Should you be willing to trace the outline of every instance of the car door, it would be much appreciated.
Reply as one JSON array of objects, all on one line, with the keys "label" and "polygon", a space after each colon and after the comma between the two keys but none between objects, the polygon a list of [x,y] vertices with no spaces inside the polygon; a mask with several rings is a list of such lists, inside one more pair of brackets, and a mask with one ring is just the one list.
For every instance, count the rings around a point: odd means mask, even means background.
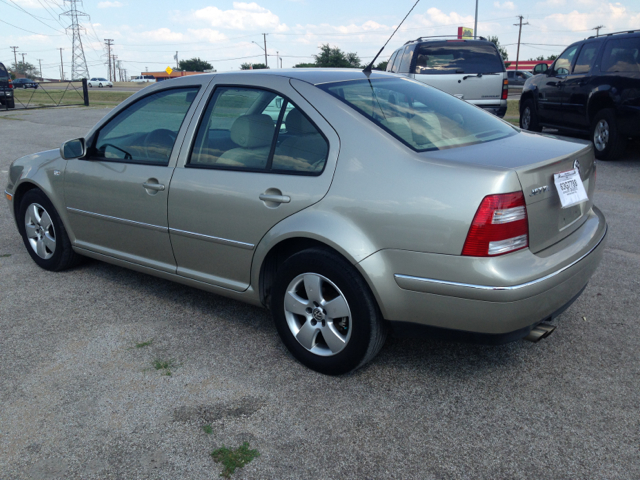
[{"label": "car door", "polygon": [[562,112],[563,94],[562,88],[566,79],[569,74],[579,46],[579,44],[571,46],[565,50],[548,71],[544,79],[539,85],[537,103],[539,120],[544,123],[554,125],[562,125],[564,116]]},{"label": "car door", "polygon": [[265,234],[276,224],[287,217],[319,201],[328,191],[335,168],[339,146],[338,136],[320,114],[293,89],[287,79],[273,75],[242,75],[226,76],[224,85],[216,85],[207,104],[202,106],[200,122],[193,122],[187,135],[190,140],[189,148],[184,148],[172,179],[169,194],[169,219],[170,235],[179,275],[242,292],[249,286],[252,259],[256,247]]},{"label": "car door", "polygon": [[168,232],[167,209],[168,188],[184,132],[186,122],[202,95],[202,87],[211,81],[211,77],[196,77],[188,83],[170,88],[155,89],[119,111],[96,131],[87,142],[87,155],[81,159],[68,161],[65,171],[65,202],[71,229],[75,237],[75,247],[165,271],[174,272],[176,268]]},{"label": "car door", "polygon": [[582,45],[572,69],[571,74],[567,76],[564,82],[562,95],[563,99],[562,112],[563,110],[563,124],[571,128],[584,129],[589,127],[587,112],[587,108],[588,98],[591,91],[590,82],[590,72],[591,68],[595,63],[602,41],[595,39]]}]

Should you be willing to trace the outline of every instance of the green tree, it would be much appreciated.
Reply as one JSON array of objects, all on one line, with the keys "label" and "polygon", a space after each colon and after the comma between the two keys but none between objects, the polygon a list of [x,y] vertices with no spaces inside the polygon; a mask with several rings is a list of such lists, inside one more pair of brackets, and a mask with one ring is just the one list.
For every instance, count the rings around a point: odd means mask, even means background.
[{"label": "green tree", "polygon": [[318,65],[315,63],[301,63],[294,65],[293,69],[294,68],[318,68]]},{"label": "green tree", "polygon": [[31,79],[35,78],[38,74],[38,69],[33,65],[28,62],[19,62],[16,64],[14,63],[11,68],[14,79],[16,74],[23,75],[28,78]]},{"label": "green tree", "polygon": [[388,61],[382,61],[376,66],[372,68],[376,70],[386,71],[387,65],[388,65]]},{"label": "green tree", "polygon": [[329,44],[323,44],[320,48],[320,54],[314,55],[316,66],[324,68],[360,68],[360,59],[355,52],[346,53],[336,47],[331,48]]},{"label": "green tree", "polygon": [[499,40],[497,36],[491,36],[487,39],[491,42],[495,44],[503,60],[503,61],[507,61],[509,57],[508,53],[505,47],[501,46],[499,42]]},{"label": "green tree", "polygon": [[551,61],[558,59],[558,55],[550,55],[545,59]]},{"label": "green tree", "polygon": [[183,71],[202,72],[206,70],[212,70],[213,66],[209,62],[202,60],[199,58],[194,57],[194,58],[186,60],[181,60],[179,63],[179,69]]},{"label": "green tree", "polygon": [[253,70],[260,69],[265,69],[268,67],[264,64],[260,63],[253,63],[255,64],[248,63],[244,63],[240,66],[241,70],[246,70],[255,69]]}]

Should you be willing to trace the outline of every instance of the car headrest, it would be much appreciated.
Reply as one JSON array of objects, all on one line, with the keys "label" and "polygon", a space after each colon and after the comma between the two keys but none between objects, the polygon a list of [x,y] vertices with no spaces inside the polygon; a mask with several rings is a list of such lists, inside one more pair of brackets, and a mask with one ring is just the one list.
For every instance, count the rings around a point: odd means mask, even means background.
[{"label": "car headrest", "polygon": [[238,117],[231,126],[230,133],[231,140],[241,147],[246,148],[255,148],[267,146],[271,144],[275,130],[274,123],[270,116],[265,114],[251,114]]},{"label": "car headrest", "polygon": [[306,134],[317,133],[317,131],[307,118],[296,108],[293,108],[287,115],[285,120],[285,124],[287,132],[295,134]]}]

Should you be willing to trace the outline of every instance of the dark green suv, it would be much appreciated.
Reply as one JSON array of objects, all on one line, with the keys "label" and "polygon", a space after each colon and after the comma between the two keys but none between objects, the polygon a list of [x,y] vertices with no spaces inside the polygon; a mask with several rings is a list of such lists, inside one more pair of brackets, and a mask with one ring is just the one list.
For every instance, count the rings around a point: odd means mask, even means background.
[{"label": "dark green suv", "polygon": [[15,104],[12,81],[10,76],[4,64],[0,63],[0,105],[3,105],[8,108],[14,108]]},{"label": "dark green suv", "polygon": [[594,144],[596,158],[606,160],[618,158],[624,151],[628,138],[640,136],[640,30],[592,37],[572,44],[548,67],[544,64],[538,64],[534,69],[535,76],[525,82],[520,101],[520,127],[527,130],[541,131],[542,127],[556,128],[566,133],[589,134]]}]

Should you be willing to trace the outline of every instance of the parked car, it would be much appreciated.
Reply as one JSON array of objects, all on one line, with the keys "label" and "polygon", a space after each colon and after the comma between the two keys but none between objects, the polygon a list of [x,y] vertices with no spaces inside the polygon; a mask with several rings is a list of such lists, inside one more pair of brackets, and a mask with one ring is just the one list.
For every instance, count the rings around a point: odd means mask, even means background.
[{"label": "parked car", "polygon": [[640,137],[640,30],[633,32],[625,32],[592,37],[572,44],[557,58],[550,68],[543,64],[537,65],[534,69],[535,76],[526,82],[520,100],[520,126],[526,130],[541,131],[542,127],[556,128],[569,133],[590,134],[595,147],[595,154],[598,159],[609,160],[618,158],[624,151],[628,137]]},{"label": "parked car", "polygon": [[518,70],[519,71],[507,71],[507,76],[510,86],[522,86],[528,78],[533,77],[533,75],[531,72]]},{"label": "parked car", "polygon": [[[549,332],[538,324],[553,318],[581,294],[603,253],[607,228],[603,215],[593,204],[595,173],[593,147],[585,141],[571,142],[521,131],[487,113],[419,81],[381,72],[366,73],[352,69],[277,69],[251,72],[195,75],[161,82],[139,91],[110,112],[82,138],[65,142],[60,149],[22,157],[11,164],[5,194],[28,253],[41,268],[56,271],[73,266],[81,254],[271,309],[282,342],[300,362],[322,373],[340,374],[362,366],[381,349],[388,328],[433,326],[445,331],[470,332],[486,341],[501,342]],[[553,178],[561,172],[572,188],[584,187],[584,198],[566,206]],[[277,107],[277,117],[266,114]]]},{"label": "parked car", "polygon": [[30,88],[37,89],[38,87],[38,83],[30,79],[26,78],[18,78],[13,81],[14,88],[21,88],[25,89]]},{"label": "parked car", "polygon": [[135,76],[131,78],[131,82],[136,83],[155,83],[156,81],[155,77],[154,77],[150,75],[143,75],[139,76]]},{"label": "parked car", "polygon": [[422,37],[408,42],[393,53],[387,65],[387,72],[403,74],[432,86],[482,108],[500,117],[504,117],[507,108],[508,86],[507,74],[503,60],[495,45],[482,37],[464,40],[439,37]]},{"label": "parked car", "polygon": [[104,78],[91,78],[87,83],[88,87],[99,87],[101,88],[106,86],[107,87],[113,87],[113,86],[112,82]]},{"label": "parked car", "polygon": [[0,105],[3,105],[7,108],[15,108],[15,104],[12,81],[10,76],[4,64],[0,63]]}]

